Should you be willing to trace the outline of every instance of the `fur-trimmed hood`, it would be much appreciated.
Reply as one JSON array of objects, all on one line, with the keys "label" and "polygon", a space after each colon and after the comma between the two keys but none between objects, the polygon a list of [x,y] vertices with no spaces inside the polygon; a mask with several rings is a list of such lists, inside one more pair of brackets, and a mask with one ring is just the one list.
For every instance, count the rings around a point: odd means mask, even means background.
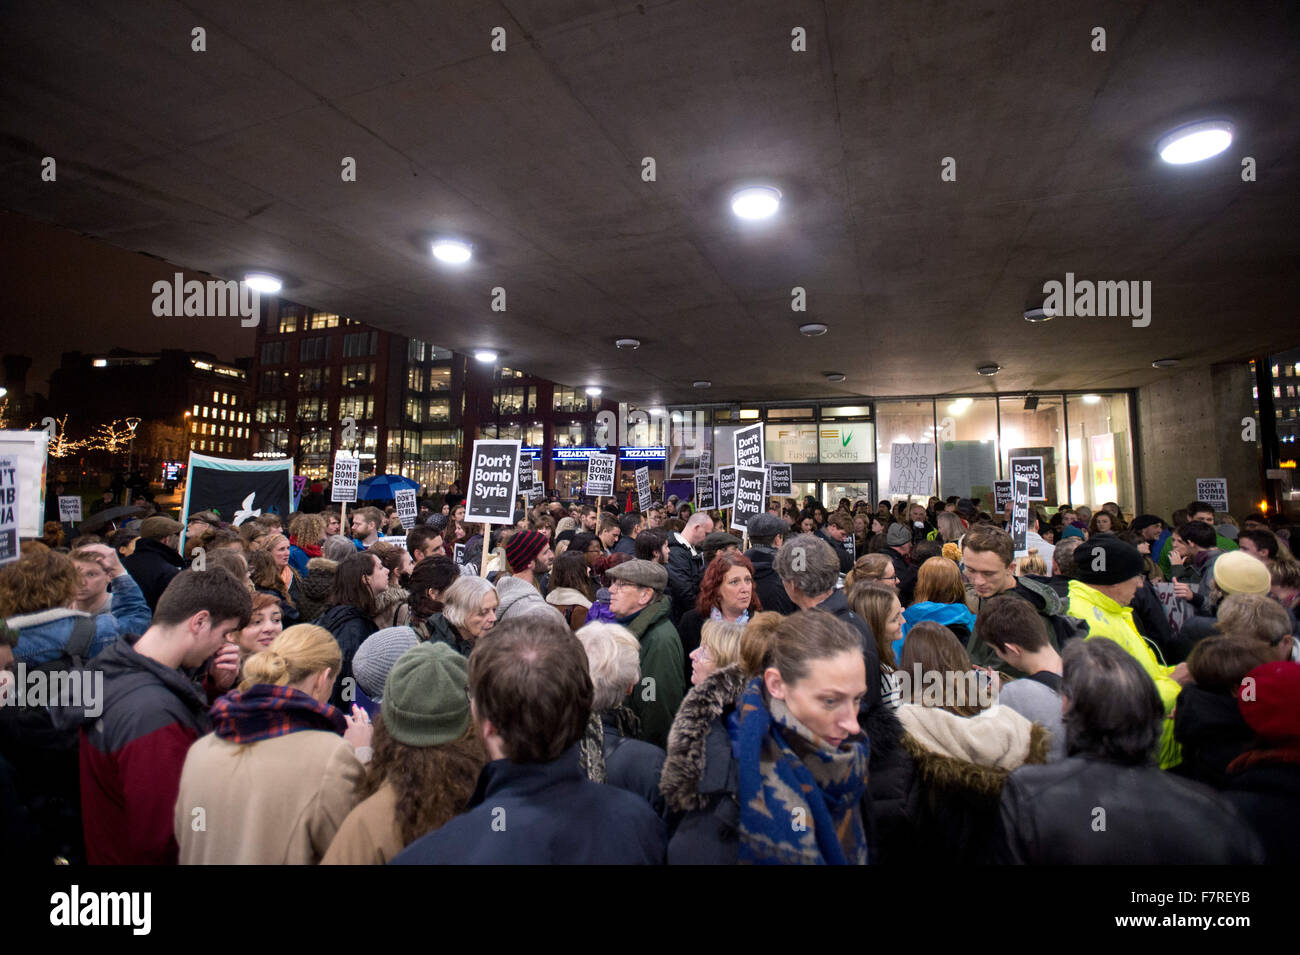
[{"label": "fur-trimmed hood", "polygon": [[912,757],[917,772],[929,788],[960,790],[997,798],[1009,773],[1023,765],[1046,763],[1050,745],[1050,736],[1047,730],[1005,706],[998,706],[967,719],[937,708],[905,703],[897,712],[904,731],[903,744]]},{"label": "fur-trimmed hood", "polygon": [[375,612],[374,616],[378,617],[388,612],[397,606],[406,603],[409,599],[409,594],[407,590],[399,586],[391,586],[375,597]]},{"label": "fur-trimmed hood", "polygon": [[688,692],[677,712],[669,734],[667,752],[660,781],[660,790],[670,811],[681,812],[705,808],[709,802],[707,794],[701,792],[701,781],[705,776],[708,748],[707,744],[713,724],[736,704],[748,682],[738,664],[732,664],[715,672]]}]

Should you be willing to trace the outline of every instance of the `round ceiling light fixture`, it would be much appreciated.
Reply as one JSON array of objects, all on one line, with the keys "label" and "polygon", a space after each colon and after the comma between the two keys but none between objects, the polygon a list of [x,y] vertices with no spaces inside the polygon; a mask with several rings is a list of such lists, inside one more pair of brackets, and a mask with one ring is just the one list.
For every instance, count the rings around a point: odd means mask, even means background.
[{"label": "round ceiling light fixture", "polygon": [[979,375],[988,377],[995,375],[1001,371],[1001,366],[995,363],[989,363],[978,366],[976,370]]},{"label": "round ceiling light fixture", "polygon": [[731,207],[734,214],[742,219],[755,220],[770,218],[779,210],[781,191],[771,186],[753,186],[737,190],[731,197]]},{"label": "round ceiling light fixture", "polygon": [[283,286],[281,279],[272,274],[264,272],[249,272],[244,275],[244,283],[250,288],[259,293],[266,294],[274,294],[279,292]]},{"label": "round ceiling light fixture", "polygon": [[641,341],[635,338],[620,338],[615,341],[616,348],[627,350],[634,350],[640,347]]},{"label": "round ceiling light fixture", "polygon": [[585,388],[585,394],[591,397],[599,397],[602,393],[602,388],[598,386],[589,386]]},{"label": "round ceiling light fixture", "polygon": [[1159,359],[1153,360],[1151,364],[1153,368],[1168,368],[1176,366],[1179,363],[1179,359],[1171,358],[1163,358]]},{"label": "round ceiling light fixture", "polygon": [[827,333],[828,328],[825,324],[819,323],[807,323],[799,326],[799,330],[801,334],[807,337],[817,337]]},{"label": "round ceiling light fixture", "polygon": [[846,380],[846,374],[835,372],[829,372],[824,374],[828,381],[834,383],[842,382]]},{"label": "round ceiling light fixture", "polygon": [[712,380],[695,380],[693,383],[693,387],[699,389],[706,389],[712,387]]},{"label": "round ceiling light fixture", "polygon": [[1157,152],[1165,162],[1177,165],[1190,164],[1208,159],[1226,150],[1233,142],[1233,125],[1225,121],[1201,121],[1178,128],[1161,138],[1157,144]]},{"label": "round ceiling light fixture", "polygon": [[472,249],[471,245],[460,240],[450,239],[439,239],[432,243],[431,250],[434,257],[447,264],[462,264],[468,261],[472,256]]},{"label": "round ceiling light fixture", "polygon": [[1032,323],[1039,323],[1049,321],[1056,315],[1055,311],[1047,309],[1043,307],[1038,307],[1025,310],[1023,316],[1026,321]]},{"label": "round ceiling light fixture", "polygon": [[494,363],[499,356],[497,351],[487,349],[479,349],[474,352],[474,358],[478,361],[484,363]]}]

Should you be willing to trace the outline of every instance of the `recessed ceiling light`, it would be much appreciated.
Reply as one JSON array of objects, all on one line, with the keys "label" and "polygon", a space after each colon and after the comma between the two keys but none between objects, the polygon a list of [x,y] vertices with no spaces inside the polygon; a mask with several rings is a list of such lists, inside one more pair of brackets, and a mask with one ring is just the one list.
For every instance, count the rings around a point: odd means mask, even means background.
[{"label": "recessed ceiling light", "polygon": [[824,334],[828,331],[828,327],[824,324],[818,323],[808,323],[799,326],[799,330],[802,335],[809,337],[816,337]]},{"label": "recessed ceiling light", "polygon": [[841,373],[833,373],[826,373],[825,376],[829,382],[843,382],[847,377]]},{"label": "recessed ceiling light", "polygon": [[640,339],[630,338],[620,338],[615,341],[616,348],[634,350],[640,347],[641,343]]},{"label": "recessed ceiling light", "polygon": [[1191,124],[1175,130],[1160,139],[1157,145],[1157,151],[1163,160],[1171,164],[1189,164],[1210,158],[1226,150],[1233,141],[1233,125],[1225,121],[1205,121]]},{"label": "recessed ceiling light", "polygon": [[666,410],[661,407],[654,407],[647,409],[647,412],[652,415],[662,415],[666,414]]},{"label": "recessed ceiling light", "polygon": [[954,415],[962,415],[973,402],[971,398],[959,398],[947,406],[948,413]]},{"label": "recessed ceiling light", "polygon": [[494,363],[498,357],[498,352],[488,349],[481,349],[474,352],[474,356],[477,361],[485,363]]},{"label": "recessed ceiling light", "polygon": [[994,363],[977,366],[976,372],[982,376],[991,376],[995,375],[1001,370],[1000,365]]},{"label": "recessed ceiling light", "polygon": [[693,388],[703,389],[710,388],[713,383],[709,380],[697,380],[693,382]]},{"label": "recessed ceiling light", "polygon": [[1082,401],[1087,404],[1098,404],[1101,400],[1100,396],[1093,394],[1086,394],[1082,396]]},{"label": "recessed ceiling light", "polygon": [[264,294],[276,294],[282,289],[282,282],[277,276],[263,272],[249,272],[244,275],[244,283],[253,290]]},{"label": "recessed ceiling light", "polygon": [[1041,307],[1036,307],[1024,311],[1023,315],[1025,320],[1032,323],[1039,323],[1048,321],[1055,317],[1055,312]]},{"label": "recessed ceiling light", "polygon": [[1153,368],[1167,368],[1176,366],[1179,362],[1179,359],[1171,358],[1156,359],[1151,363]]},{"label": "recessed ceiling light", "polygon": [[470,259],[472,255],[472,248],[469,244],[459,240],[445,239],[440,239],[433,242],[432,247],[432,255],[441,261],[450,264],[462,264]]},{"label": "recessed ceiling light", "polygon": [[585,388],[585,392],[588,396],[597,397],[602,394],[602,388],[598,386],[590,386]]},{"label": "recessed ceiling light", "polygon": [[777,212],[782,194],[777,188],[766,186],[757,186],[740,189],[731,196],[731,205],[733,213],[743,219],[760,219],[769,218]]}]

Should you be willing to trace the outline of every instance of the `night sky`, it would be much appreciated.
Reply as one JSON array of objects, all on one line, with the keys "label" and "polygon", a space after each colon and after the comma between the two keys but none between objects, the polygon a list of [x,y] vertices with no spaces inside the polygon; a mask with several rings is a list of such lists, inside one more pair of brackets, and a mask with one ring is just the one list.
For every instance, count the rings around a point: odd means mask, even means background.
[{"label": "night sky", "polygon": [[[224,362],[253,354],[256,328],[242,328],[238,318],[157,318],[152,313],[154,281],[171,280],[178,267],[148,255],[117,248],[105,242],[7,212],[0,214],[0,306],[3,316],[3,353],[26,355],[34,361],[27,382],[28,390],[48,394],[48,379],[65,351],[99,352],[119,347],[148,353],[170,348],[212,352]],[[207,279],[203,273],[186,273],[185,278]]]}]

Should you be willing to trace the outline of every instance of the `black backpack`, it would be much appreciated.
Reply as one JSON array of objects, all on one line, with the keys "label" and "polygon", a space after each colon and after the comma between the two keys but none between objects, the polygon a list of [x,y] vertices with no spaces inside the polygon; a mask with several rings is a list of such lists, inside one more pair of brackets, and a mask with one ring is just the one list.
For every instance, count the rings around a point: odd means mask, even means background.
[{"label": "black backpack", "polygon": [[[15,704],[0,707],[0,751],[8,754],[17,750],[55,749],[76,749],[78,742],[78,729],[64,730],[55,728],[49,711],[45,706],[29,704],[19,706]],[[45,663],[26,667],[26,673],[79,670],[84,669],[96,632],[94,617],[78,616],[74,621],[73,629],[59,656]]]}]

